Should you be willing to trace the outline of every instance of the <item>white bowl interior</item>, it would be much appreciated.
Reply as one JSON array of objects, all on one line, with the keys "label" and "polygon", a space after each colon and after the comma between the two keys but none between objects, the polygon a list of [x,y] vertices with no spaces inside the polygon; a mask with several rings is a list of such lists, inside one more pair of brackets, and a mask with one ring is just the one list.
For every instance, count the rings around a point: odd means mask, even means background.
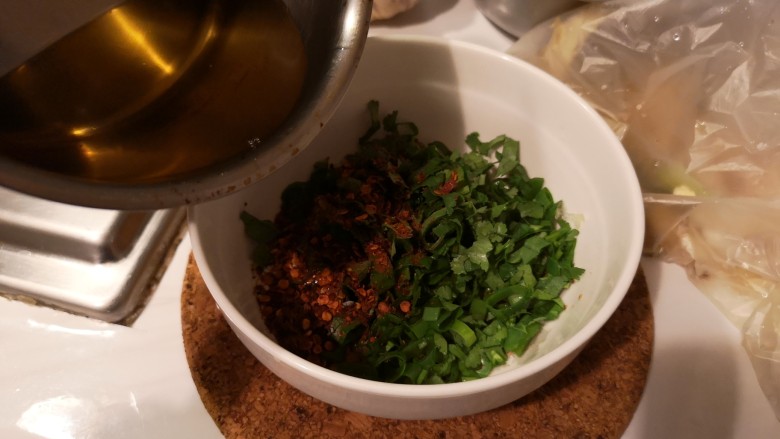
[{"label": "white bowl interior", "polygon": [[[563,295],[567,308],[555,322],[549,323],[521,361],[481,384],[459,383],[464,385],[496,387],[554,364],[581,348],[617,308],[634,276],[641,253],[644,223],[640,189],[630,162],[621,145],[597,114],[569,89],[537,69],[511,57],[474,46],[419,37],[370,38],[355,77],[339,109],[314,142],[286,166],[259,183],[225,198],[190,208],[190,232],[197,261],[207,285],[235,329],[282,362],[290,360],[247,322],[265,332],[255,299],[249,257],[251,249],[238,216],[244,209],[258,217],[272,219],[279,207],[280,193],[289,182],[306,179],[314,162],[329,156],[334,163],[357,147],[357,139],[367,128],[369,119],[365,104],[372,99],[380,101],[380,113],[399,110],[399,119],[416,123],[423,141],[441,140],[451,148],[462,148],[466,134],[478,130],[484,140],[503,133],[521,141],[521,160],[531,175],[544,177],[555,198],[563,201],[567,213],[574,215],[572,222],[581,231],[574,262],[586,269],[585,276]],[[447,395],[447,386],[416,386],[420,390],[403,390],[408,395]],[[390,386],[379,383],[370,391],[394,393]]]}]

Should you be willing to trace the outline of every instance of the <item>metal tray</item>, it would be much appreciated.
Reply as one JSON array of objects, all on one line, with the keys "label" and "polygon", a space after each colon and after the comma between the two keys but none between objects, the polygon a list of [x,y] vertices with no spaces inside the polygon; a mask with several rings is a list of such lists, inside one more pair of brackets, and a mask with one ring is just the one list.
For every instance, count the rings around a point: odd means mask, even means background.
[{"label": "metal tray", "polygon": [[167,263],[167,255],[181,232],[185,215],[184,209],[171,209],[155,211],[117,211],[74,206],[36,198],[0,187],[0,293],[8,297],[50,306],[74,313],[110,322],[127,322],[138,309],[147,293],[154,288],[158,275]]}]

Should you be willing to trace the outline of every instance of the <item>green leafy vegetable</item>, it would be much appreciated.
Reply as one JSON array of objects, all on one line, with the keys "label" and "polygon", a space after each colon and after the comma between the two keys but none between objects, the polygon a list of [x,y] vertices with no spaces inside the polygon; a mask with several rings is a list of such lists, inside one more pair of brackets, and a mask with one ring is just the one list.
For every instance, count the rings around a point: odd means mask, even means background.
[{"label": "green leafy vegetable", "polygon": [[277,233],[276,227],[272,221],[258,219],[243,210],[239,216],[244,225],[245,233],[256,243],[252,258],[254,263],[259,266],[264,266],[270,263],[272,259],[271,252],[271,244]]},{"label": "green leafy vegetable", "polygon": [[[377,218],[372,229],[359,220],[353,229],[323,230],[322,234],[345,240],[350,248],[381,239],[387,250],[347,264],[352,278],[378,295],[376,302],[385,304],[392,311],[371,310],[371,321],[359,324],[336,315],[327,324],[331,338],[345,347],[328,355],[330,367],[355,375],[392,382],[419,383],[438,383],[468,380],[485,376],[513,355],[522,355],[546,321],[556,319],[565,307],[559,295],[584,273],[573,264],[577,233],[561,216],[561,207],[540,178],[531,178],[520,162],[520,142],[503,135],[484,142],[476,132],[466,136],[467,153],[452,151],[438,141],[425,145],[417,139],[418,128],[410,122],[399,122],[395,111],[380,119],[377,101],[369,103],[370,128],[359,140],[359,151],[348,158],[353,169],[365,165],[382,169],[392,187],[385,187],[389,200],[411,211],[409,216]],[[281,216],[304,221],[317,195],[340,191],[356,194],[364,183],[323,162],[316,167],[309,181],[292,185],[284,192]],[[259,266],[270,263],[270,247],[277,232],[273,225],[241,214],[248,234],[259,244],[254,259]]]}]

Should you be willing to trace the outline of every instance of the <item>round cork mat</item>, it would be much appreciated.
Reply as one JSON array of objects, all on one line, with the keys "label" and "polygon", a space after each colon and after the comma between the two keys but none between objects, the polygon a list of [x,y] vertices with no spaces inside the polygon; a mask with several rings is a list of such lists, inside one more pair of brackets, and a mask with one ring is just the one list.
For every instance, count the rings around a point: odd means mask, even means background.
[{"label": "round cork mat", "polygon": [[647,285],[640,269],[624,301],[614,315],[583,351],[564,371],[538,390],[508,405],[481,414],[433,421],[406,421],[377,418],[340,409],[310,397],[280,380],[249,353],[232,332],[206,288],[194,260],[190,257],[183,286],[182,304],[182,325],[184,346],[193,379],[205,407],[224,436],[229,439],[238,438],[437,438],[619,438],[626,429],[640,400],[646,381],[652,349],[653,320]]}]

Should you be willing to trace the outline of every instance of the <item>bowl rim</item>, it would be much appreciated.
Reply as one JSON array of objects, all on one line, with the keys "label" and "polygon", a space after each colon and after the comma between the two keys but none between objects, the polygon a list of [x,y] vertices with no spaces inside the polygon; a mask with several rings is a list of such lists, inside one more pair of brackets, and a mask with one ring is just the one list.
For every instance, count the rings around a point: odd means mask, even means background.
[{"label": "bowl rim", "polygon": [[439,399],[485,392],[502,387],[534,375],[579,352],[602,327],[614,313],[624,298],[639,267],[642,253],[645,223],[642,193],[633,166],[625,149],[601,116],[582,98],[570,88],[543,70],[509,54],[467,42],[423,35],[403,34],[383,36],[369,36],[366,45],[366,50],[376,41],[431,47],[435,50],[474,52],[501,59],[519,69],[525,69],[564,93],[587,113],[598,130],[611,139],[608,143],[629,174],[626,183],[633,194],[630,205],[624,206],[635,214],[633,223],[629,225],[631,240],[628,257],[625,261],[625,268],[611,284],[612,291],[591,319],[571,337],[558,346],[553,351],[501,373],[469,381],[431,385],[387,383],[346,375],[312,363],[283,348],[259,330],[240,313],[221,289],[202,256],[198,219],[199,215],[199,205],[189,206],[188,211],[188,224],[193,252],[202,276],[211,293],[226,319],[237,329],[279,361],[304,374],[347,390],[391,397],[401,397],[409,399]]}]

